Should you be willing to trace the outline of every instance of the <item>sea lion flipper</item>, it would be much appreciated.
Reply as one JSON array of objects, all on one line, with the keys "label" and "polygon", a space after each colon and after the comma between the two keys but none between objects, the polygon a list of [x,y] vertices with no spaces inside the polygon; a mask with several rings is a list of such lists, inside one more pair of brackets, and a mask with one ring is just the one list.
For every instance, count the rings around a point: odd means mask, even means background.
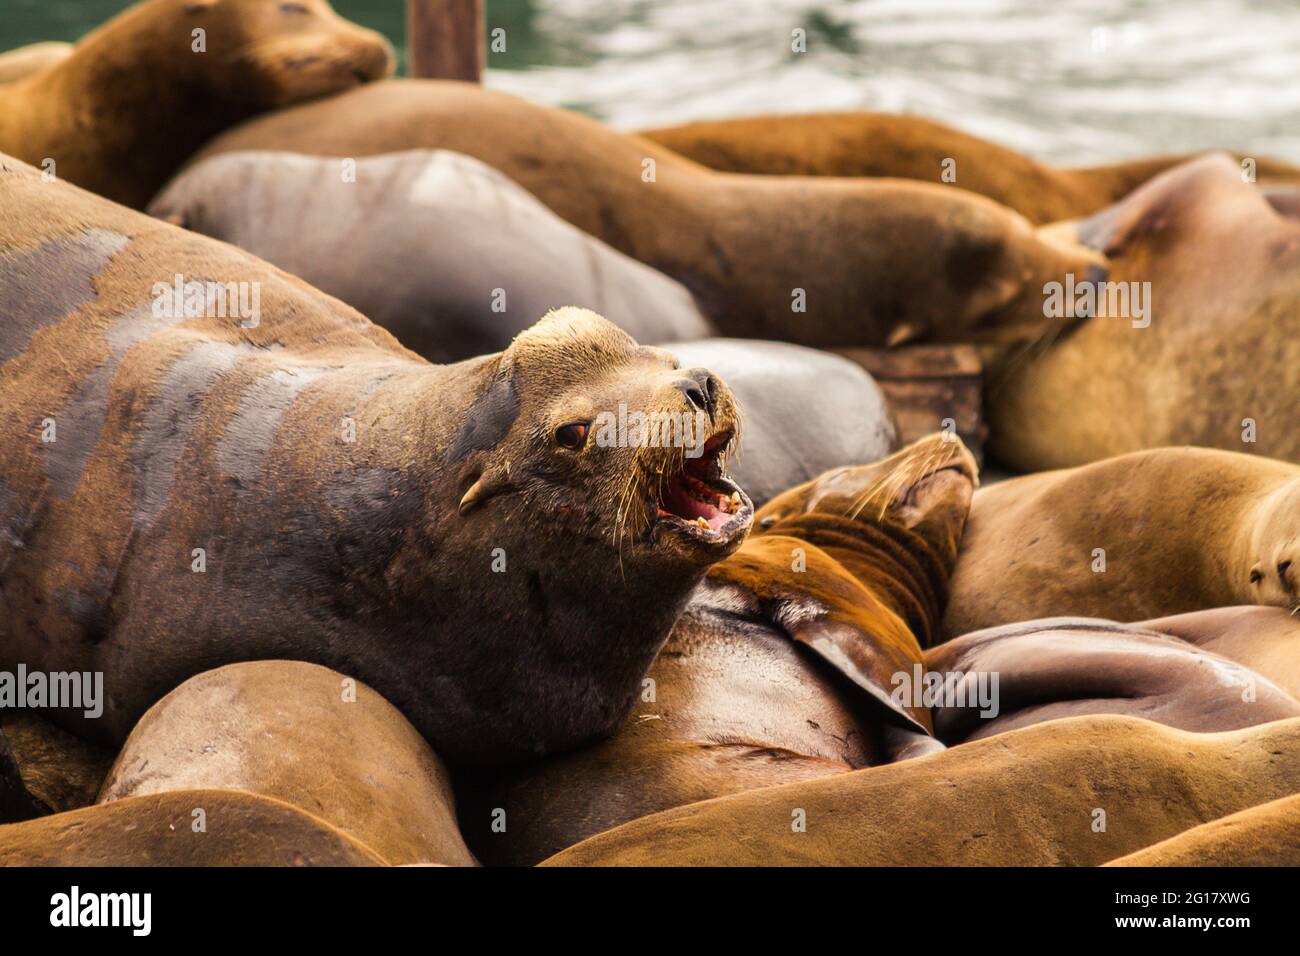
[{"label": "sea lion flipper", "polygon": [[20,769],[6,738],[3,727],[0,727],[0,824],[19,822],[44,815],[49,812],[28,790],[24,782]]}]

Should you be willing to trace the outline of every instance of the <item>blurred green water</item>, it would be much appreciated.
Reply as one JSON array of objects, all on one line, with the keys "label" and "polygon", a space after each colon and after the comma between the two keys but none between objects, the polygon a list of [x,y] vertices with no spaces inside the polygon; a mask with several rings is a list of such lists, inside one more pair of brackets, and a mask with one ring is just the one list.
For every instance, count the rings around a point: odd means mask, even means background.
[{"label": "blurred green water", "polygon": [[[133,4],[133,0],[0,0],[0,51],[29,43],[46,40],[74,41],[93,28]],[[538,0],[490,0],[487,17],[489,29],[503,27],[509,39],[507,52],[492,55],[491,66],[498,69],[523,69],[536,64],[573,61],[569,51],[554,49],[547,36],[535,28]],[[401,70],[405,65],[405,0],[333,0],[332,5],[342,16],[380,31],[390,38],[399,52]]]}]

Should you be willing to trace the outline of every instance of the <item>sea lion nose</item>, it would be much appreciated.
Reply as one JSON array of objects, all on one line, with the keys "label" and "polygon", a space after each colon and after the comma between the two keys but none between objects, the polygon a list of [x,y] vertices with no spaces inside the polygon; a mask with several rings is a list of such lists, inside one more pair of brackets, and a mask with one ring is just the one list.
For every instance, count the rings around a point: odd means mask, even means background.
[{"label": "sea lion nose", "polygon": [[1290,583],[1287,578],[1287,573],[1290,569],[1292,565],[1292,560],[1282,560],[1277,565],[1277,570],[1279,578],[1284,588],[1290,588]]},{"label": "sea lion nose", "polygon": [[679,381],[678,387],[693,407],[706,413],[712,418],[716,408],[719,382],[707,369],[695,368],[685,371],[686,379]]}]

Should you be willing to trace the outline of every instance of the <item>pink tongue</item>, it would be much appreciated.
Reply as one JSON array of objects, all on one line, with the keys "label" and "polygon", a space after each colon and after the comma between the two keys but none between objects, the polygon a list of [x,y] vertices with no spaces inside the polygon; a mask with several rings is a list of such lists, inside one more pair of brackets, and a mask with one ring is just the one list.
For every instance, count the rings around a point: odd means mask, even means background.
[{"label": "pink tongue", "polygon": [[727,513],[706,502],[697,499],[685,492],[681,485],[674,483],[668,490],[661,505],[664,510],[690,521],[703,517],[714,530],[721,528],[731,516]]}]

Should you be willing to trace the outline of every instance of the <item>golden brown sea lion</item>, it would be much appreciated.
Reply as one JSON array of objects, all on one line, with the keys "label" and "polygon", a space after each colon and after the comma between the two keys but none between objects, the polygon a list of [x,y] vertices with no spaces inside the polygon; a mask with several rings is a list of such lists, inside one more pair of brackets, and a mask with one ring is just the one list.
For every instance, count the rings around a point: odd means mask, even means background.
[{"label": "golden brown sea lion", "polygon": [[446,760],[500,761],[575,745],[619,727],[655,654],[707,568],[739,547],[752,521],[752,504],[725,473],[727,451],[736,441],[739,414],[727,386],[704,369],[681,369],[668,352],[640,345],[593,312],[559,309],[522,334],[503,352],[448,366],[432,366],[341,303],[243,252],[130,211],[4,157],[0,167],[0,395],[0,592],[0,668],[102,672],[105,699],[100,720],[75,709],[54,713],[64,727],[102,741],[121,742],[144,710],[194,673],[247,659],[303,659],[355,675],[396,705]]},{"label": "golden brown sea lion", "polygon": [[1200,448],[1161,448],[1117,457],[1077,468],[1025,476],[988,486],[976,495],[952,583],[952,595],[945,618],[945,633],[954,636],[991,626],[1036,618],[1070,615],[1134,621],[1229,605],[1258,604],[1294,608],[1300,597],[1300,466],[1250,455]]},{"label": "golden brown sea lion", "polygon": [[[945,171],[951,167],[957,186],[990,197],[1040,224],[1087,215],[1115,202],[1152,177],[1191,158],[1187,156],[1161,156],[1092,167],[1062,168],[1044,164],[1014,150],[919,116],[850,112],[760,116],[694,123],[646,131],[639,134],[712,169],[740,173],[850,177],[894,177],[941,183]],[[1275,160],[1253,157],[1260,181],[1300,182],[1300,168]]]},{"label": "golden brown sea lion", "polygon": [[369,687],[326,668],[295,661],[258,661],[225,666],[190,678],[147,711],[131,733],[106,780],[98,802],[104,804],[135,796],[185,790],[239,790],[283,800],[324,820],[396,865],[423,862],[464,865],[475,863],[460,836],[450,778],[441,761],[404,717]]},{"label": "golden brown sea lion", "polygon": [[1261,804],[1203,824],[1105,864],[1109,866],[1196,866],[1201,867],[1300,866],[1300,793]]},{"label": "golden brown sea lion", "polygon": [[1038,237],[1022,217],[983,197],[938,185],[908,182],[743,176],[712,172],[644,139],[622,134],[573,112],[541,106],[470,83],[395,79],[253,120],[219,137],[199,155],[265,148],[348,158],[418,148],[446,149],[471,155],[506,174],[571,223],[621,251],[674,277],[693,292],[705,315],[727,336],[780,339],[813,346],[879,345],[911,339],[974,340],[998,346],[1043,333],[1042,287],[1069,274],[1084,277],[1101,259],[1076,245]]},{"label": "golden brown sea lion", "polygon": [[[1001,461],[1023,471],[1072,466],[1143,448],[1189,444],[1247,452],[1300,463],[1300,437],[1296,412],[1300,402],[1300,220],[1284,214],[1263,190],[1242,181],[1242,172],[1230,158],[1218,154],[1177,167],[1146,184],[1122,202],[1086,220],[1044,229],[1084,241],[1108,257],[1105,312],[1063,331],[1050,346],[1033,349],[1004,368],[986,388],[991,453]],[[1070,296],[1048,296],[1044,309],[1055,312]]]},{"label": "golden brown sea lion", "polygon": [[1300,786],[1300,718],[1217,734],[1187,733],[1129,717],[1109,716],[1056,720],[901,763],[728,796],[651,815],[594,837],[547,860],[545,865],[1093,865],[1112,860],[1209,821],[1295,793]]},{"label": "golden brown sea lion", "polygon": [[25,78],[49,68],[66,59],[72,53],[73,45],[65,42],[48,41],[34,43],[0,53],[0,84],[6,83]]},{"label": "golden brown sea lion", "polygon": [[891,677],[921,661],[921,648],[937,635],[945,590],[977,472],[966,447],[936,434],[874,465],[839,469],[777,497],[761,515],[772,519],[734,555],[712,568],[649,672],[650,683],[617,736],[591,747],[510,773],[462,817],[468,837],[487,863],[532,864],[593,834],[656,811],[722,795],[838,773],[941,748],[929,735],[929,710],[891,701]]},{"label": "golden brown sea lion", "polygon": [[347,89],[390,73],[394,63],[390,44],[379,34],[341,19],[324,0],[143,0],[83,38],[69,57],[48,69],[0,87],[0,150],[116,201],[141,208],[179,165],[211,136],[251,115]]},{"label": "golden brown sea lion", "polygon": [[0,866],[142,866],[383,866],[386,862],[374,851],[324,821],[288,803],[255,794],[228,790],[187,790],[140,796],[0,827]]}]

